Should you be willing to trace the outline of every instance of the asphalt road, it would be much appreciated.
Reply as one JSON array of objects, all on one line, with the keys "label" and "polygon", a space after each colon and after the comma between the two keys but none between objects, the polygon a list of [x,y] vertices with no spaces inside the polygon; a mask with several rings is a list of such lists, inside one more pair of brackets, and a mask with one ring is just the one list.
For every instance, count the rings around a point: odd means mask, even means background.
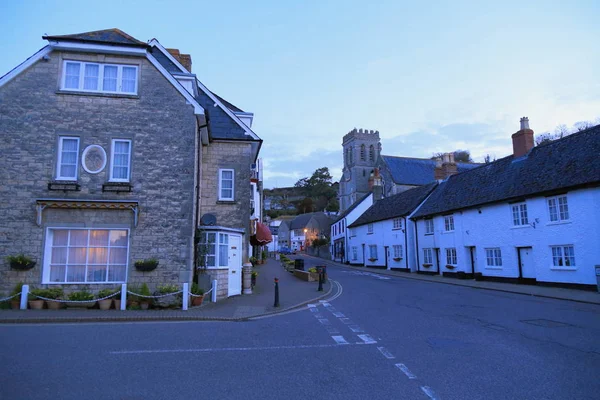
[{"label": "asphalt road", "polygon": [[0,326],[0,399],[13,399],[359,399],[598,399],[600,395],[600,306],[381,276],[372,273],[329,266],[328,272],[338,288],[332,299],[292,313],[246,322],[110,323]]}]

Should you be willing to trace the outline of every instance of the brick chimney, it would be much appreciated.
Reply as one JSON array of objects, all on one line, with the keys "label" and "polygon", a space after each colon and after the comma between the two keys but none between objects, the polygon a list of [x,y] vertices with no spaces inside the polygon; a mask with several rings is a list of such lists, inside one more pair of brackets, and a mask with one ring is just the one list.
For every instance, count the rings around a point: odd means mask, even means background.
[{"label": "brick chimney", "polygon": [[379,172],[379,168],[375,168],[371,174],[369,180],[368,185],[369,183],[369,188],[373,193],[373,203],[383,198],[383,180]]},{"label": "brick chimney", "polygon": [[513,149],[513,154],[514,158],[518,158],[523,156],[527,154],[534,146],[534,131],[529,128],[529,119],[526,117],[522,117],[520,120],[520,130],[512,135]]},{"label": "brick chimney", "polygon": [[191,57],[189,54],[181,54],[179,49],[167,49],[168,52],[178,61],[182,64],[184,68],[185,68],[191,73],[192,64]]},{"label": "brick chimney", "polygon": [[458,173],[456,164],[454,158],[454,153],[444,153],[441,157],[436,158],[436,165],[434,171],[434,179],[438,181],[444,180],[453,175]]}]

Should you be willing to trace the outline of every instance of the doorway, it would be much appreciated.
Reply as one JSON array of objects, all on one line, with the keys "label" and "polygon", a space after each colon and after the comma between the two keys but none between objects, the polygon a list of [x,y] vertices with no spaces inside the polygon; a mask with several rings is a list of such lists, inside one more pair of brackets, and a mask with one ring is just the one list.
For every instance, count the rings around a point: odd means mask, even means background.
[{"label": "doorway", "polygon": [[241,247],[241,236],[228,234],[228,239],[228,297],[241,294],[242,282]]},{"label": "doorway", "polygon": [[536,272],[535,267],[533,263],[532,251],[532,247],[517,247],[518,252],[519,274],[519,278],[529,280],[536,280]]}]

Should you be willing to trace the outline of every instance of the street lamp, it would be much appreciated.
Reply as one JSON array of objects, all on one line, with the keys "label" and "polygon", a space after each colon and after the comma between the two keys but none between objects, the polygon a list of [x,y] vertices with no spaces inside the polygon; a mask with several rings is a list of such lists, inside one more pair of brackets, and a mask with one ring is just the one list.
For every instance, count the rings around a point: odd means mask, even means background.
[{"label": "street lamp", "polygon": [[308,242],[307,237],[307,233],[308,229],[306,228],[304,228],[304,234],[305,238],[304,245],[304,251],[308,251],[307,250],[308,245],[307,247]]}]

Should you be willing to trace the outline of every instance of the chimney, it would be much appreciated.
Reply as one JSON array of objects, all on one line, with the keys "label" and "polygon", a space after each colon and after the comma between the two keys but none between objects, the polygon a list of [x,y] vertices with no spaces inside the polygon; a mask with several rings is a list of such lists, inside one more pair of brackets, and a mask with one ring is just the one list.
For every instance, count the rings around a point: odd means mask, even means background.
[{"label": "chimney", "polygon": [[191,73],[192,64],[191,57],[189,54],[181,54],[179,49],[167,49],[168,52],[179,62],[183,65],[183,67],[187,69],[187,71]]},{"label": "chimney", "polygon": [[518,158],[523,156],[527,154],[534,146],[534,131],[529,128],[529,119],[526,117],[522,117],[520,120],[520,130],[512,135],[513,149],[513,157]]},{"label": "chimney", "polygon": [[375,168],[371,174],[369,181],[369,188],[373,193],[373,203],[383,198],[383,180],[380,174],[379,168]]},{"label": "chimney", "polygon": [[437,158],[435,167],[434,172],[434,180],[441,181],[446,179],[449,177],[458,173],[456,164],[454,158],[454,153],[444,153],[442,156]]}]

